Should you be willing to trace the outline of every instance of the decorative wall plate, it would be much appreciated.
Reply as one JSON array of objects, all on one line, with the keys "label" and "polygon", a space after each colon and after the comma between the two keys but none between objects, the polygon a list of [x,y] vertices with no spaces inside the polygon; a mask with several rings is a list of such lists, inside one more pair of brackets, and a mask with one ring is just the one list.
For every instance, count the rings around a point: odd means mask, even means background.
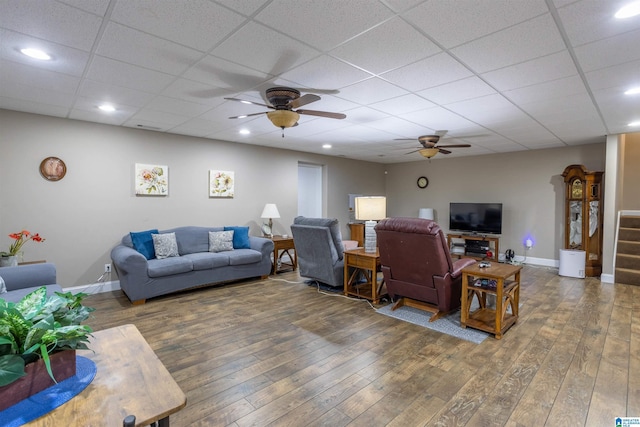
[{"label": "decorative wall plate", "polygon": [[42,176],[46,179],[50,181],[57,181],[62,179],[66,175],[67,169],[65,163],[60,158],[56,157],[48,157],[43,159],[40,165],[39,169]]}]

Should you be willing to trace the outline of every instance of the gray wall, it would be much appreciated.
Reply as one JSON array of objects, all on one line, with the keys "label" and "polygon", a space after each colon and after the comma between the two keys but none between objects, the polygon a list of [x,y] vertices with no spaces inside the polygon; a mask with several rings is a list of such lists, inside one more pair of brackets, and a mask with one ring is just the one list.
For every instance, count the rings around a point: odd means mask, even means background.
[{"label": "gray wall", "polygon": [[[47,240],[42,243],[29,242],[24,247],[24,261],[45,260],[56,263],[59,283],[66,287],[93,283],[102,273],[112,248],[127,232],[155,228],[161,229],[184,225],[250,225],[252,234],[260,235],[260,215],[266,202],[276,203],[282,218],[273,220],[276,234],[290,233],[289,227],[297,213],[297,162],[315,163],[324,166],[326,215],[340,219],[343,234],[348,235],[348,193],[384,194],[385,182],[383,165],[340,158],[176,135],[0,110],[0,250],[8,250],[11,241],[6,234],[24,229],[41,234]],[[160,164],[169,166],[169,195],[165,197],[143,197],[134,195],[134,163]],[[208,172],[211,168],[235,171],[236,195],[233,199],[213,199],[208,197]],[[46,181],[39,175],[40,160],[55,155],[65,161],[68,170],[65,178],[57,182]]]},{"label": "gray wall", "polygon": [[[561,175],[567,165],[582,164],[590,170],[604,171],[605,166],[605,143],[581,146],[448,159],[445,155],[438,159],[387,166],[388,216],[417,216],[419,207],[429,207],[435,210],[436,219],[445,230],[448,226],[449,202],[495,202],[503,204],[503,231],[500,241],[500,253],[511,247],[519,257],[524,255],[524,240],[529,233],[535,242],[534,247],[526,253],[530,257],[557,260],[563,244],[564,229],[564,182]],[[426,189],[419,189],[416,184],[417,177],[425,175],[431,181]]]}]

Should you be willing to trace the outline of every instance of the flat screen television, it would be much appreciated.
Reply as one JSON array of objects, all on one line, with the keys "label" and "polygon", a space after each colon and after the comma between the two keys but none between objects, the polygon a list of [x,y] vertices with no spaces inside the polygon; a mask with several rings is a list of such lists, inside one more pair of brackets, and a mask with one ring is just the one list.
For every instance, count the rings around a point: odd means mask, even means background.
[{"label": "flat screen television", "polygon": [[456,231],[465,233],[482,234],[501,234],[502,230],[502,203],[451,203],[450,205],[449,227],[450,231]]}]

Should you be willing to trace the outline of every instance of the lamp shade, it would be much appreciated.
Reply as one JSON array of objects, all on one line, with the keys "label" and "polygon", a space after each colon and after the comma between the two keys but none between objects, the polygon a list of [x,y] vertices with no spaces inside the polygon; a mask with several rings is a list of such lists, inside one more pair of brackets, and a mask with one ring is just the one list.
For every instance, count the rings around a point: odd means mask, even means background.
[{"label": "lamp shade", "polygon": [[358,220],[380,220],[386,218],[386,197],[380,196],[368,196],[364,197],[355,197],[355,218]]},{"label": "lamp shade", "polygon": [[431,208],[420,208],[419,210],[418,217],[424,219],[434,220],[434,210]]},{"label": "lamp shade", "polygon": [[261,218],[280,218],[280,215],[278,210],[276,204],[267,203],[264,208],[262,213]]}]

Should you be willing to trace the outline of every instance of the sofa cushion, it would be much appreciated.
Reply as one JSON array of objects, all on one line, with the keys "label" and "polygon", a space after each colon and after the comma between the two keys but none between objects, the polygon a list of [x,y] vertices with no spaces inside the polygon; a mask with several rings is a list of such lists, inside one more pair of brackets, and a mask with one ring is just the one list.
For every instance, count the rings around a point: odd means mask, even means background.
[{"label": "sofa cushion", "polygon": [[222,227],[215,228],[211,228],[195,226],[184,226],[163,231],[166,232],[175,232],[178,245],[178,250],[181,255],[203,252],[208,252],[209,248],[208,231],[222,231]]},{"label": "sofa cushion", "polygon": [[171,257],[169,258],[148,260],[148,276],[154,278],[176,274],[185,273],[193,270],[193,263],[188,257]]},{"label": "sofa cushion", "polygon": [[233,249],[251,249],[249,238],[249,226],[225,226],[224,229],[225,231],[234,230],[233,239]]},{"label": "sofa cushion", "polygon": [[233,239],[234,231],[228,230],[230,231],[209,232],[209,252],[217,252],[230,251],[234,250],[233,243]]},{"label": "sofa cushion", "polygon": [[343,247],[340,228],[338,219],[334,218],[308,218],[303,216],[294,217],[294,224],[327,227],[329,228],[333,243],[339,260],[343,260],[344,245]]},{"label": "sofa cushion", "polygon": [[215,253],[205,252],[200,253],[196,253],[184,255],[182,256],[192,261],[193,266],[193,270],[204,270],[211,269],[228,266],[230,262],[229,259],[228,252]]},{"label": "sofa cushion", "polygon": [[229,265],[240,265],[256,263],[260,262],[262,258],[261,252],[255,250],[249,249],[239,249],[232,252],[228,252],[229,260]]},{"label": "sofa cushion", "polygon": [[132,240],[133,248],[135,249],[143,255],[148,260],[155,258],[155,253],[152,234],[158,234],[158,229],[152,229],[147,231],[135,232],[130,232],[131,242]]},{"label": "sofa cushion", "polygon": [[152,234],[152,236],[156,258],[161,259],[171,257],[175,257],[179,256],[178,248],[175,233],[165,233],[161,234]]}]

